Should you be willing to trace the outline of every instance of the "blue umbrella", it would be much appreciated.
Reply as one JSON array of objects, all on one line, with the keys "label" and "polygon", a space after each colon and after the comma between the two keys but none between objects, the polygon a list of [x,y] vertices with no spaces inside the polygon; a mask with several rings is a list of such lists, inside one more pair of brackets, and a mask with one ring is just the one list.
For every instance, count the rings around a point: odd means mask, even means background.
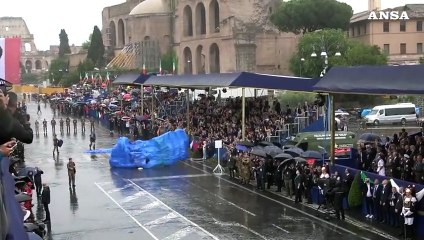
[{"label": "blue umbrella", "polygon": [[237,143],[236,148],[239,152],[240,151],[244,152],[248,150],[248,147],[238,144]]}]

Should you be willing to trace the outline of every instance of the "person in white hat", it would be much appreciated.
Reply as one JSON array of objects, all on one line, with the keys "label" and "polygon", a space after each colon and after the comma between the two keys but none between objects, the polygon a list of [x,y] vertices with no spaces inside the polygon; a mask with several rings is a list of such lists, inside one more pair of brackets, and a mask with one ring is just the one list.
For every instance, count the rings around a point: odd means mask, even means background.
[{"label": "person in white hat", "polygon": [[413,227],[414,219],[416,208],[415,208],[417,200],[412,194],[411,188],[407,188],[405,191],[405,195],[401,214],[404,218],[405,219],[404,224],[404,229],[405,239],[412,239],[413,235]]}]

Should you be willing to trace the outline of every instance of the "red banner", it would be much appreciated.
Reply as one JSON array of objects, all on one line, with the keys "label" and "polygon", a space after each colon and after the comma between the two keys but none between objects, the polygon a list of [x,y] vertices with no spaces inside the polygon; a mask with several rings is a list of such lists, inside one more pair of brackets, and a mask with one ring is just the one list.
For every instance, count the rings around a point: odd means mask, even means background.
[{"label": "red banner", "polygon": [[0,38],[0,77],[14,84],[20,84],[20,66],[21,44],[21,38]]}]

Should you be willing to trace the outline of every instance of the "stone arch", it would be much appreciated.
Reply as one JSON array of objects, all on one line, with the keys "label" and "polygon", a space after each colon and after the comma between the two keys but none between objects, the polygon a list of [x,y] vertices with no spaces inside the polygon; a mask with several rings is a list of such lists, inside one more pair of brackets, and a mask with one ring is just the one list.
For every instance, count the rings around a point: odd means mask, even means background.
[{"label": "stone arch", "polygon": [[197,74],[202,74],[206,73],[205,68],[205,55],[203,50],[203,46],[201,45],[199,45],[196,50],[196,58]]},{"label": "stone arch", "polygon": [[108,32],[109,38],[109,42],[110,46],[115,47],[116,47],[116,25],[114,21],[111,21],[109,24],[109,34]]},{"label": "stone arch", "polygon": [[25,64],[25,68],[27,72],[27,73],[31,73],[32,68],[33,70],[33,65],[32,61],[28,59],[29,60],[26,60]]},{"label": "stone arch", "polygon": [[37,70],[41,70],[43,68],[42,65],[42,61],[40,60],[36,60],[35,63],[35,69]]},{"label": "stone arch", "polygon": [[186,5],[183,11],[183,28],[184,36],[193,36],[193,23],[192,10],[190,6],[188,5]]},{"label": "stone arch", "polygon": [[118,46],[124,46],[125,44],[125,30],[124,21],[121,19],[119,19],[118,24]]},{"label": "stone arch", "polygon": [[192,62],[192,53],[190,48],[189,47],[185,47],[183,52],[184,58],[184,73],[187,74],[191,74],[193,73]]},{"label": "stone arch", "polygon": [[215,43],[213,43],[210,47],[209,52],[210,73],[220,73],[220,51],[218,45]]},{"label": "stone arch", "polygon": [[219,4],[217,0],[213,0],[210,2],[209,9],[209,21],[210,33],[220,32],[220,13]]},{"label": "stone arch", "polygon": [[201,2],[199,3],[198,3],[195,10],[196,24],[196,35],[202,35],[206,34],[206,12],[204,4]]}]

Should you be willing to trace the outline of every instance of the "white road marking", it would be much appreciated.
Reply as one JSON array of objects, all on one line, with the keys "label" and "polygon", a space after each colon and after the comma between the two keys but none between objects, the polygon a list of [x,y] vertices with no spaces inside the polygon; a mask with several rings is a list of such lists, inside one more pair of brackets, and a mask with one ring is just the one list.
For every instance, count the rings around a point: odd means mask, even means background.
[{"label": "white road marking", "polygon": [[130,187],[132,187],[132,185],[130,184],[126,184],[126,185],[120,188],[118,188],[107,191],[109,194],[121,191]]},{"label": "white road marking", "polygon": [[188,178],[201,177],[212,176],[212,174],[194,174],[190,175],[177,175],[171,176],[153,177],[146,177],[130,179],[133,181],[141,181],[158,180],[162,180],[175,179]]},{"label": "white road marking", "polygon": [[162,217],[149,222],[144,224],[144,225],[150,229],[155,227],[161,224],[167,223],[168,222],[174,219],[178,218],[179,217],[172,212]]},{"label": "white road marking", "polygon": [[[347,229],[330,222],[321,219],[313,215],[296,208],[269,197],[263,194],[254,191],[248,188],[235,183],[220,176],[214,175],[215,177],[233,185],[234,185],[249,192],[260,196],[264,198],[274,202],[291,209],[307,216],[328,225],[358,237],[365,240],[371,240],[368,238],[360,236],[356,233]],[[202,169],[195,166],[189,164],[183,161],[179,161],[182,163],[192,167],[192,168],[196,169],[205,173],[209,173],[208,172]]]},{"label": "white road marking", "polygon": [[131,183],[137,188],[148,195],[153,199],[154,199],[160,203],[166,208],[175,214],[179,217],[183,219],[187,222],[194,226],[200,230],[207,235],[216,240],[220,240],[218,238],[197,224],[188,219],[184,216],[179,213],[167,205],[157,198],[147,191],[142,188],[131,180],[129,179],[125,180]]},{"label": "white road marking", "polygon": [[189,226],[187,227],[182,229],[167,237],[162,240],[177,240],[183,238],[187,236],[193,232],[195,232],[194,231],[193,227]]},{"label": "white road marking", "polygon": [[130,196],[126,197],[122,200],[121,199],[120,204],[124,204],[132,201],[141,197],[142,196],[147,195],[143,192],[138,192]]},{"label": "white road marking", "polygon": [[248,227],[244,225],[238,223],[234,223],[230,222],[229,223],[216,220],[218,219],[213,218],[213,219],[215,222],[217,224],[221,226],[239,227],[247,230],[252,233],[258,237],[262,239],[267,240],[267,238],[259,233]]},{"label": "white road marking", "polygon": [[98,188],[112,201],[126,214],[139,226],[155,240],[159,240],[150,230],[145,227],[134,217],[126,210],[115,200],[102,188],[99,184],[95,183]]},{"label": "white road marking", "polygon": [[274,224],[271,225],[278,229],[284,232],[289,234],[290,232]]},{"label": "white road marking", "polygon": [[222,200],[232,206],[252,216],[256,216],[257,215],[243,208],[232,202],[225,199],[217,194],[211,192],[204,188],[190,182],[187,182],[191,185],[202,190],[207,193],[212,195]]},{"label": "white road marking", "polygon": [[140,209],[133,210],[129,210],[130,213],[135,216],[141,215],[141,214],[150,210],[156,208],[160,207],[160,203],[158,202],[153,202],[144,206]]}]

